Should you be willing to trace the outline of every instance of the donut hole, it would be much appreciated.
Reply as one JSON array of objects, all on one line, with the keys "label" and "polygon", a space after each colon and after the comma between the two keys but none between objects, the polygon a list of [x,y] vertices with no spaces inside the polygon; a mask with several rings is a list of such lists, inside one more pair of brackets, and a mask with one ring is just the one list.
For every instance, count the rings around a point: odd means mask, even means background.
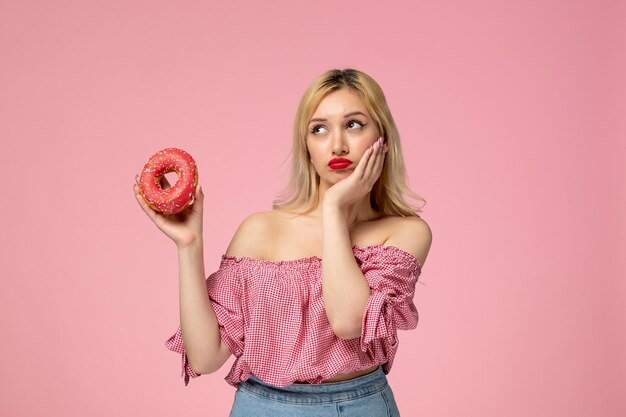
[{"label": "donut hole", "polygon": [[178,176],[176,170],[166,172],[162,177],[159,178],[159,184],[162,189],[165,190],[175,185],[178,180]]}]

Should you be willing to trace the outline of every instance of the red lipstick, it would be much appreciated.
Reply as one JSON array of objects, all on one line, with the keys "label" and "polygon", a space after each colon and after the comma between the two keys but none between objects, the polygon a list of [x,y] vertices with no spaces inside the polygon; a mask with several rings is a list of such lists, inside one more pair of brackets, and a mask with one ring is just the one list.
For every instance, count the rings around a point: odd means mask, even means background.
[{"label": "red lipstick", "polygon": [[339,170],[348,168],[352,163],[352,161],[348,159],[342,158],[333,158],[329,163],[330,168],[334,170]]}]

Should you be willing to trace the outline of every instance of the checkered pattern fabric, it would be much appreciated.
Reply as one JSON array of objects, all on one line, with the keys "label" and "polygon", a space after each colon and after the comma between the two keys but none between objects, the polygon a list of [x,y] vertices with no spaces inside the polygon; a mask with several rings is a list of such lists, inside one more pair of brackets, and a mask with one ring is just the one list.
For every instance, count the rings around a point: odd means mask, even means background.
[{"label": "checkered pattern fabric", "polygon": [[[322,259],[315,256],[300,259],[279,261],[222,255],[219,269],[206,278],[207,291],[218,320],[220,336],[236,358],[225,380],[235,388],[252,374],[267,383],[277,386],[287,386],[299,380],[317,384],[340,373],[349,373],[382,364],[384,373],[389,374],[398,346],[397,330],[415,329],[418,322],[418,315],[413,299],[416,284],[421,272],[421,263],[411,254],[391,245],[372,245],[366,247],[352,246],[355,259],[370,287],[371,293],[364,312],[360,337],[348,340],[338,338],[331,328],[324,310],[321,273]],[[190,379],[200,376],[189,366],[180,327],[166,342],[166,347],[182,355],[182,376],[186,387]]]}]

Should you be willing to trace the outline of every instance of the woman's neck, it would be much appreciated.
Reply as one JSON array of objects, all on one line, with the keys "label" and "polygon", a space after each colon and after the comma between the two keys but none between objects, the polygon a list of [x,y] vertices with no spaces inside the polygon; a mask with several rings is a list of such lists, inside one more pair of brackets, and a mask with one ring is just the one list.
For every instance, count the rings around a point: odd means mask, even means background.
[{"label": "woman's neck", "polygon": [[[358,223],[377,219],[383,216],[383,213],[378,212],[373,209],[370,204],[370,192],[357,202],[343,209],[348,227]],[[321,218],[322,214],[325,191],[333,185],[328,185],[323,182],[319,184],[317,205],[306,214],[310,216]]]}]

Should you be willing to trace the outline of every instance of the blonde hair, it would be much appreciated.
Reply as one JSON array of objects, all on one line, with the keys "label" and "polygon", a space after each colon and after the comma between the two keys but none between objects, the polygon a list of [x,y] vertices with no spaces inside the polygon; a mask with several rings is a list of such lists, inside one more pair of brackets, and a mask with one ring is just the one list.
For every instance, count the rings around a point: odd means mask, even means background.
[{"label": "blonde hair", "polygon": [[382,90],[375,80],[363,72],[355,69],[348,68],[343,70],[337,69],[329,70],[318,76],[305,92],[298,106],[293,127],[292,165],[289,182],[277,200],[273,200],[273,208],[292,213],[306,213],[317,205],[320,178],[311,162],[306,143],[309,121],[321,101],[329,94],[342,88],[350,88],[359,95],[377,126],[388,148],[381,174],[370,193],[370,204],[372,208],[387,215],[406,216],[418,216],[422,208],[412,207],[406,202],[403,195],[409,195],[426,204],[426,200],[411,191],[406,184],[406,172],[402,154],[399,134]]}]

